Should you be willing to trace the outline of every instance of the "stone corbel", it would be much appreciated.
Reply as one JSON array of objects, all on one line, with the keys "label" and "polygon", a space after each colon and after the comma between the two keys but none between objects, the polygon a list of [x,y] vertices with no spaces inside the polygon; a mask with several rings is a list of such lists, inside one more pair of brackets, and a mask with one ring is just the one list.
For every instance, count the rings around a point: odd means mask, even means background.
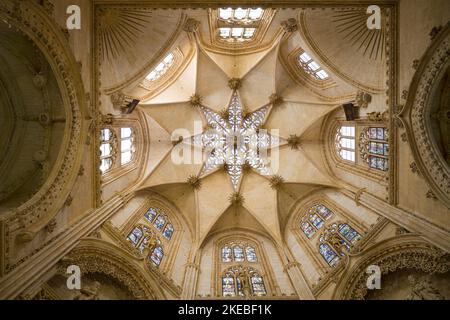
[{"label": "stone corbel", "polygon": [[298,30],[298,26],[297,21],[295,18],[288,18],[290,19],[281,22],[281,26],[286,33],[290,33],[294,32]]},{"label": "stone corbel", "polygon": [[188,18],[183,26],[183,31],[190,33],[194,33],[197,32],[200,25],[200,23],[199,21],[192,18]]},{"label": "stone corbel", "polygon": [[355,105],[358,107],[363,108],[367,108],[369,104],[372,100],[372,96],[369,93],[359,90],[356,95],[355,98]]}]

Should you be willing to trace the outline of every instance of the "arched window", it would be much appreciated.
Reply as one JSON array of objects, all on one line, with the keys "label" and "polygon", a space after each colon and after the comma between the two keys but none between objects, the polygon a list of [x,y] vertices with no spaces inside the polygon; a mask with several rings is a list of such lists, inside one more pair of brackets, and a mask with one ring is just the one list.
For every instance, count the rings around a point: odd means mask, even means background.
[{"label": "arched window", "polygon": [[235,9],[231,8],[218,8],[219,39],[230,42],[243,42],[253,39],[258,28],[265,10],[261,8],[237,8]]},{"label": "arched window", "polygon": [[246,255],[247,261],[252,262],[257,262],[257,258],[255,248],[250,246],[247,246],[246,249]]},{"label": "arched window", "polygon": [[150,256],[150,260],[157,266],[159,266],[160,265],[162,260],[164,256],[163,248],[161,246],[156,246]]},{"label": "arched window", "polygon": [[156,219],[154,223],[155,228],[161,231],[165,224],[167,219],[165,215],[159,215]]},{"label": "arched window", "polygon": [[317,62],[313,60],[311,56],[307,53],[307,52],[303,51],[299,54],[298,58],[298,62],[299,64],[302,68],[304,70],[309,74],[318,80],[325,80],[329,78],[329,77],[328,73],[324,70],[322,68]]},{"label": "arched window", "polygon": [[267,295],[267,293],[263,278],[258,271],[251,267],[234,266],[229,268],[223,273],[221,281],[222,287],[222,294],[224,297],[231,296],[229,297],[240,296],[263,296]]},{"label": "arched window", "polygon": [[322,228],[326,220],[330,219],[334,213],[325,206],[321,204],[312,206],[309,210],[307,214],[302,218],[300,223],[300,227],[306,236],[310,239],[316,232],[316,231]]},{"label": "arched window", "polygon": [[161,209],[153,207],[150,207],[146,212],[144,215],[145,220],[149,222],[155,229],[162,233],[163,236],[168,240],[170,240],[174,232],[174,228],[173,225],[168,218]]},{"label": "arched window", "polygon": [[222,246],[221,251],[221,262],[225,263],[232,262],[244,262],[244,261],[252,263],[258,262],[256,250],[254,246],[248,243],[240,241],[232,241]]},{"label": "arched window", "polygon": [[174,60],[174,55],[173,53],[169,53],[145,78],[145,82],[151,82],[155,81],[163,76],[169,69],[173,64]]},{"label": "arched window", "polygon": [[360,156],[368,163],[369,167],[375,169],[383,171],[387,171],[388,169],[389,143],[388,145],[388,129],[383,127],[370,127],[363,130],[361,134],[359,144]]},{"label": "arched window", "polygon": [[114,134],[112,130],[108,128],[105,128],[100,131],[100,163],[101,161],[100,168],[101,172],[104,173],[111,169],[112,165],[113,167],[115,151]]},{"label": "arched window", "polygon": [[339,258],[337,255],[331,248],[327,243],[323,243],[319,245],[319,249],[320,253],[326,261],[330,266],[334,266],[338,263],[339,259]]},{"label": "arched window", "polygon": [[340,158],[347,161],[355,162],[355,126],[341,126],[336,134],[336,151]]},{"label": "arched window", "polygon": [[222,248],[222,252],[221,256],[222,262],[228,263],[226,262],[231,262],[233,258],[232,257],[232,251],[231,247],[225,246]]},{"label": "arched window", "polygon": [[124,165],[130,162],[131,162],[133,155],[134,151],[133,138],[132,129],[128,127],[124,127],[126,128],[121,128],[120,133],[121,131],[121,165]]},{"label": "arched window", "polygon": [[165,228],[163,232],[163,235],[166,239],[170,240],[172,236],[173,232],[173,225],[170,223],[168,223]]},{"label": "arched window", "polygon": [[340,260],[340,256],[344,256],[355,244],[358,241],[362,238],[360,234],[353,228],[346,223],[334,223],[327,228],[322,234],[319,239],[319,251],[322,256],[328,264],[332,267],[336,266]]},{"label": "arched window", "polygon": [[241,246],[235,246],[233,249],[234,257],[234,261],[239,262],[245,261],[244,260],[244,255],[243,250]]}]

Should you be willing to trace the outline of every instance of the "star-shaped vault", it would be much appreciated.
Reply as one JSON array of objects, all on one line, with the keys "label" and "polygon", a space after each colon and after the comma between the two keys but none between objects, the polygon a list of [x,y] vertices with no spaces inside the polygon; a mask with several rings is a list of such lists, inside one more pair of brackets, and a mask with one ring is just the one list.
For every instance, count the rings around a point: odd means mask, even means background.
[{"label": "star-shaped vault", "polygon": [[[340,186],[328,173],[322,157],[323,144],[319,135],[324,117],[339,105],[316,96],[293,80],[279,61],[279,46],[275,45],[264,52],[245,57],[236,56],[231,61],[209,52],[196,42],[196,52],[190,63],[176,81],[155,97],[140,104],[138,108],[146,118],[150,139],[147,171],[142,176],[138,190],[150,190],[164,196],[176,206],[187,222],[199,247],[210,234],[229,228],[256,230],[281,243],[283,231],[298,200],[317,189]],[[174,165],[170,154],[182,145],[202,151],[204,162]],[[279,151],[277,168],[252,153],[258,151],[262,154],[267,147],[270,160],[272,152]],[[182,143],[174,143],[172,133],[179,128],[186,128]],[[298,136],[301,143],[296,149],[287,143],[291,135]],[[230,90],[229,80],[239,77],[241,84],[238,90]],[[242,196],[243,201],[237,205],[230,202],[231,196],[236,193]],[[202,98],[200,104],[193,106],[190,99],[194,93]],[[276,107],[269,98],[273,94],[283,98]],[[271,183],[274,174],[281,178],[282,183],[274,187]],[[201,181],[194,186],[189,183],[192,176]],[[202,132],[194,127],[195,122],[201,122]],[[274,134],[274,129],[279,130],[279,134]],[[244,67],[232,69],[234,65]],[[297,39],[291,37],[288,41]],[[262,128],[268,131],[263,133]]]},{"label": "star-shaped vault", "polygon": [[227,109],[220,113],[216,112],[204,105],[199,105],[210,129],[204,133],[195,136],[190,139],[191,143],[196,146],[201,147],[207,151],[207,158],[200,173],[201,177],[223,166],[230,177],[234,190],[237,191],[243,174],[243,168],[246,164],[262,175],[269,175],[273,174],[273,170],[271,170],[268,150],[279,145],[279,137],[268,134],[266,130],[260,128],[264,123],[265,119],[270,107],[268,104],[246,115],[241,100],[237,90],[233,90],[230,102]]}]

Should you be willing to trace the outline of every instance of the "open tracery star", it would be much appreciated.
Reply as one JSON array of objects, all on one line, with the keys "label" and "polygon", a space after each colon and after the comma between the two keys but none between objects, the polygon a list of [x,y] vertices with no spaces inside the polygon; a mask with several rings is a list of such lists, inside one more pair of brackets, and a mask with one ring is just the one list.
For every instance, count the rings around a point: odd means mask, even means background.
[{"label": "open tracery star", "polygon": [[244,110],[238,92],[234,90],[229,104],[227,109],[222,115],[203,105],[200,106],[210,129],[199,135],[192,137],[192,143],[197,146],[201,147],[207,151],[207,157],[199,176],[204,175],[224,165],[226,170],[230,177],[234,190],[238,189],[243,173],[243,166],[247,164],[261,175],[268,175],[272,174],[268,154],[269,149],[279,144],[279,137],[271,135],[261,128],[264,122],[270,106],[266,105],[253,112],[245,115]]}]

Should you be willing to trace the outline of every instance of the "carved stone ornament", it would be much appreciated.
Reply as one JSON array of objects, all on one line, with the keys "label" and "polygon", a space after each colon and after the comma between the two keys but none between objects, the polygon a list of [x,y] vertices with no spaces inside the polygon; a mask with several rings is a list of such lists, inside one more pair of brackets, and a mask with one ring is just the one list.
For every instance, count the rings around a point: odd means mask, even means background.
[{"label": "carved stone ornament", "polygon": [[183,27],[183,30],[187,32],[195,32],[198,30],[200,23],[200,22],[192,18],[188,18],[185,23]]},{"label": "carved stone ornament", "polygon": [[[89,274],[100,273],[112,277],[129,289],[133,296],[138,300],[145,299],[149,299],[153,300],[158,298],[148,284],[149,279],[146,279],[132,262],[110,250],[105,250],[105,248],[88,247],[76,248],[68,257],[58,263],[58,273],[64,276],[68,276],[66,272],[68,266],[73,264],[79,266],[83,274]],[[91,295],[96,292],[91,290],[87,295]],[[87,296],[85,292],[84,298]]]},{"label": "carved stone ornament", "polygon": [[361,108],[367,108],[369,103],[372,101],[372,97],[370,94],[363,91],[358,91],[355,98],[355,104]]},{"label": "carved stone ornament", "polygon": [[413,269],[422,271],[429,274],[434,273],[447,273],[450,269],[450,255],[439,249],[423,243],[414,243],[416,238],[408,234],[406,234],[399,237],[396,241],[402,241],[397,245],[391,246],[387,246],[379,252],[373,254],[357,263],[340,282],[336,290],[334,298],[337,299],[349,300],[354,299],[360,300],[364,299],[368,291],[366,283],[367,277],[366,268],[370,265],[375,265],[379,266],[383,275],[402,269]]},{"label": "carved stone ornament", "polygon": [[409,91],[415,93],[409,97],[405,105],[406,111],[409,115],[406,129],[411,137],[410,142],[411,149],[418,169],[425,179],[430,188],[439,200],[443,202],[447,207],[450,207],[450,168],[433,139],[430,129],[432,125],[430,115],[434,99],[432,95],[440,82],[441,76],[448,68],[450,56],[450,23],[448,23],[444,29],[436,36],[435,40],[422,58],[420,65],[413,79]]},{"label": "carved stone ornament", "polygon": [[297,21],[295,18],[289,18],[289,19],[282,22],[281,21],[281,25],[284,31],[288,33],[290,33],[298,30],[298,26]]},{"label": "carved stone ornament", "polygon": [[[7,22],[19,32],[28,37],[43,52],[49,63],[59,86],[67,118],[70,123],[66,127],[61,145],[65,147],[56,160],[47,179],[38,192],[29,200],[16,209],[16,213],[12,219],[18,219],[21,230],[17,236],[31,240],[37,232],[46,226],[62,206],[62,202],[57,200],[66,197],[75,182],[81,160],[78,156],[87,132],[83,120],[86,109],[84,89],[76,61],[64,37],[55,21],[48,18],[48,13],[33,1],[23,1],[1,0],[0,5],[0,19]],[[36,79],[38,85],[42,84],[42,79]]]}]

